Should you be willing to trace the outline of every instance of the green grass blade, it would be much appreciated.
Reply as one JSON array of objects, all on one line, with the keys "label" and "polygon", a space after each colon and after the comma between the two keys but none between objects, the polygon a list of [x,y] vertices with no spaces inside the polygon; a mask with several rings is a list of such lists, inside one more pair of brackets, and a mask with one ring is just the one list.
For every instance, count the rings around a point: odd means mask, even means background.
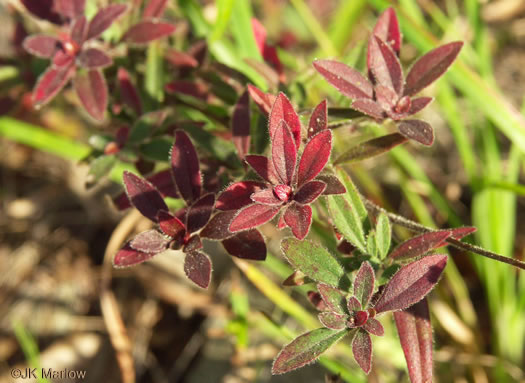
[{"label": "green grass blade", "polygon": [[250,58],[262,61],[262,57],[256,44],[251,23],[252,15],[251,2],[244,0],[236,0],[235,5],[232,10],[232,18],[233,22],[230,23],[233,36],[236,43],[236,48],[240,58]]},{"label": "green grass blade", "polygon": [[217,18],[212,32],[208,41],[211,43],[221,39],[224,33],[228,27],[228,23],[230,22],[233,9],[236,0],[216,0],[217,14]]},{"label": "green grass blade", "polygon": [[342,1],[334,13],[334,16],[330,23],[329,36],[336,50],[341,54],[352,36],[353,30],[362,15],[368,1],[362,0],[354,0],[352,1]]}]

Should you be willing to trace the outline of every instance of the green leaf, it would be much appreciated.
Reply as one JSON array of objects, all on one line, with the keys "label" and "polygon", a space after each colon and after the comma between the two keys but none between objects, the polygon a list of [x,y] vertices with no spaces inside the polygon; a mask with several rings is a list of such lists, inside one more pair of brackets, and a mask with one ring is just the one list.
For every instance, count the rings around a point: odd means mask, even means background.
[{"label": "green leaf", "polygon": [[223,35],[227,28],[230,21],[235,2],[237,0],[216,0],[217,16],[214,27],[209,39],[209,42],[212,43],[222,38]]},{"label": "green leaf", "polygon": [[389,219],[387,215],[382,211],[378,218],[376,226],[376,233],[375,237],[379,254],[382,260],[384,259],[388,253],[391,243],[391,228]]},{"label": "green leaf", "polygon": [[328,196],[328,205],[331,217],[337,229],[346,239],[363,253],[367,254],[366,247],[365,249],[366,243],[362,224],[356,209],[349,204],[349,199],[343,196]]},{"label": "green leaf", "polygon": [[242,58],[252,58],[259,61],[262,61],[262,57],[256,44],[251,22],[252,15],[251,2],[243,0],[236,0],[235,5],[232,11],[232,20],[235,21],[230,23],[231,31],[236,42],[237,49]]},{"label": "green leaf", "polygon": [[173,139],[170,139],[158,137],[153,139],[149,142],[141,145],[140,149],[140,153],[148,159],[155,161],[162,161],[169,162],[169,155],[171,148],[173,144]]},{"label": "green leaf", "polygon": [[376,230],[371,230],[368,235],[367,238],[367,252],[370,256],[374,258],[377,257],[378,253],[377,235],[375,231]]},{"label": "green leaf", "polygon": [[350,199],[350,204],[355,208],[360,219],[364,225],[368,218],[368,213],[362,201],[358,191],[351,179],[348,173],[347,173],[342,169],[338,169],[337,172],[339,179],[343,184],[346,188],[347,192],[346,196]]},{"label": "green leaf", "polygon": [[309,241],[301,241],[294,238],[286,238],[281,243],[281,248],[286,258],[293,268],[299,270],[312,279],[329,285],[337,287],[345,273],[343,268],[334,256],[329,253],[328,250],[317,244]]},{"label": "green leaf", "polygon": [[164,97],[163,86],[163,58],[160,43],[155,41],[148,44],[145,77],[145,89],[147,94],[153,99],[159,102],[162,102]]},{"label": "green leaf", "polygon": [[320,328],[304,334],[295,339],[281,350],[274,362],[272,368],[272,375],[283,374],[301,367],[315,360],[330,347],[349,333],[348,329],[338,331],[325,328]]},{"label": "green leaf", "polygon": [[87,183],[90,185],[96,182],[109,173],[115,164],[116,162],[116,157],[113,155],[102,155],[91,162],[90,167],[88,174],[88,179]]},{"label": "green leaf", "polygon": [[392,133],[380,137],[374,138],[356,145],[352,147],[337,158],[334,163],[336,165],[344,163],[349,163],[358,162],[369,158],[374,157],[389,151],[399,145],[408,141],[408,139],[399,133]]}]

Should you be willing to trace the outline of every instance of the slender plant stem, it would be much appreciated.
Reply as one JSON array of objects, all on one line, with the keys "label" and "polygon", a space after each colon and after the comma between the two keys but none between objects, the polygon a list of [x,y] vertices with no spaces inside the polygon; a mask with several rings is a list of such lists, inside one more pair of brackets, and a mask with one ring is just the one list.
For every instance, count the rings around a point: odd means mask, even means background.
[{"label": "slender plant stem", "polygon": [[[517,267],[525,271],[525,262],[513,258],[505,257],[499,254],[489,251],[477,246],[462,242],[453,238],[448,238],[446,241],[453,247],[471,252],[478,255]],[[391,221],[413,231],[421,233],[430,232],[434,232],[435,230],[408,219],[402,216],[389,212],[365,198],[363,198],[365,205],[368,209],[377,213],[382,212],[388,215]]]}]

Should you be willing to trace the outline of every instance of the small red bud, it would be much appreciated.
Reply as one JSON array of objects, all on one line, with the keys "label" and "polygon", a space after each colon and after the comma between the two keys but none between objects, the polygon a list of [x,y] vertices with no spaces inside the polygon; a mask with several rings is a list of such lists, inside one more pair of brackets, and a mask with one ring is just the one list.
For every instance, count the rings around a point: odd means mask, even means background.
[{"label": "small red bud", "polygon": [[399,114],[402,114],[406,113],[410,110],[411,104],[411,100],[409,96],[404,96],[399,100],[394,108],[394,111]]},{"label": "small red bud", "polygon": [[290,199],[292,192],[292,188],[287,185],[281,184],[274,187],[274,192],[279,199],[284,202],[288,201]]}]

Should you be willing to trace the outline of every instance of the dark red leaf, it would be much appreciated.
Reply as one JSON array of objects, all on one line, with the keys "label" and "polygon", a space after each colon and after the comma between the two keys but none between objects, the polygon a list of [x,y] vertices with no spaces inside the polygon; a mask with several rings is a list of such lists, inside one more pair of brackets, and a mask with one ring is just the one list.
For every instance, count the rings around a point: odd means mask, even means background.
[{"label": "dark red leaf", "polygon": [[404,352],[410,378],[412,383],[424,383],[432,381],[433,369],[433,336],[427,299],[425,298],[408,309],[401,311],[395,312],[394,317],[402,348]]},{"label": "dark red leaf", "polygon": [[104,114],[106,110],[108,102],[108,92],[106,82],[104,76],[100,70],[90,70],[84,75],[76,75],[74,79],[74,88],[83,106],[90,116],[99,121],[104,120]]},{"label": "dark red leaf", "polygon": [[311,225],[312,219],[312,210],[310,206],[306,205],[301,205],[293,201],[287,208],[284,214],[284,219],[286,223],[291,229],[293,234],[296,238],[300,240],[304,239],[307,235],[309,231]]},{"label": "dark red leaf", "polygon": [[248,205],[253,203],[250,197],[253,193],[267,187],[266,184],[254,181],[241,181],[233,184],[226,188],[218,197],[215,208],[223,211],[240,209]]},{"label": "dark red leaf", "polygon": [[370,82],[356,70],[342,63],[331,60],[318,60],[313,62],[315,68],[329,83],[335,87],[344,95],[352,99],[372,99],[373,95],[373,88]]},{"label": "dark red leaf", "polygon": [[432,97],[418,97],[420,98],[415,98],[411,100],[411,103],[410,108],[408,114],[411,115],[417,113],[423,109],[434,100],[433,99]]},{"label": "dark red leaf", "polygon": [[353,101],[350,107],[376,119],[381,120],[385,118],[384,112],[382,106],[377,102],[373,100],[367,99],[358,99]]},{"label": "dark red leaf", "polygon": [[183,248],[183,252],[187,253],[191,253],[203,248],[202,242],[199,235],[195,234],[196,235],[191,236],[185,244]]},{"label": "dark red leaf", "polygon": [[351,148],[336,159],[334,163],[336,165],[349,162],[357,162],[382,154],[407,141],[407,138],[398,133],[393,133],[366,141]]},{"label": "dark red leaf", "polygon": [[279,179],[272,161],[269,161],[267,157],[258,155],[246,155],[245,160],[259,176],[268,182],[272,184],[279,184]]},{"label": "dark red leaf", "polygon": [[143,13],[143,19],[152,18],[158,18],[162,16],[167,5],[167,0],[150,0],[145,7]]},{"label": "dark red leaf", "polygon": [[245,91],[238,100],[234,108],[232,118],[232,140],[236,148],[240,158],[243,159],[250,149],[250,121],[249,95],[247,91]]},{"label": "dark red leaf", "polygon": [[325,99],[319,104],[318,104],[312,113],[309,121],[308,136],[309,139],[314,136],[318,133],[328,128],[328,122],[327,103]]},{"label": "dark red leaf", "polygon": [[101,34],[115,22],[129,7],[125,4],[113,4],[103,8],[98,11],[89,24],[87,39],[92,39],[99,36]]},{"label": "dark red leaf", "polygon": [[458,55],[463,45],[463,42],[452,42],[434,49],[423,56],[416,61],[407,75],[404,95],[413,95],[419,92],[443,75],[449,67],[454,61]]},{"label": "dark red leaf", "polygon": [[298,172],[298,179],[297,183],[299,187],[309,181],[315,178],[322,170],[324,168],[330,157],[332,146],[332,134],[330,130],[324,130],[311,138],[305,146],[299,165]]},{"label": "dark red leaf", "polygon": [[309,204],[313,202],[325,191],[326,187],[326,183],[319,181],[315,180],[306,183],[298,190],[294,196],[295,201],[301,204]]},{"label": "dark red leaf", "polygon": [[365,260],[361,265],[356,275],[354,282],[354,295],[361,303],[363,308],[367,307],[369,303],[373,293],[375,284],[375,274],[373,269],[369,262]]},{"label": "dark red leaf", "polygon": [[72,20],[78,17],[83,16],[84,12],[85,4],[85,0],[54,0],[54,9],[56,12],[69,19]]},{"label": "dark red leaf", "polygon": [[55,53],[59,47],[60,42],[55,38],[50,36],[42,35],[34,35],[28,37],[24,39],[23,44],[24,49],[31,54],[41,58],[45,58],[48,59],[52,58]]},{"label": "dark red leaf", "polygon": [[165,22],[149,20],[145,20],[147,21],[142,21],[134,25],[127,31],[123,37],[123,40],[131,43],[138,44],[146,44],[150,42],[160,38],[165,37],[171,34],[175,31],[176,27],[175,25]]},{"label": "dark red leaf", "polygon": [[261,55],[262,56],[264,52],[264,46],[266,42],[267,36],[267,32],[265,28],[256,18],[252,18],[251,20],[252,28],[256,44]]},{"label": "dark red leaf", "polygon": [[88,23],[84,15],[76,19],[72,22],[70,36],[71,42],[75,43],[77,47],[81,47],[86,40],[88,31]]},{"label": "dark red leaf", "polygon": [[273,105],[269,118],[269,125],[268,123],[270,139],[271,139],[273,143],[275,132],[279,129],[282,120],[284,120],[289,129],[295,143],[296,149],[299,148],[301,140],[301,124],[299,118],[290,101],[282,91],[277,97]]},{"label": "dark red leaf", "polygon": [[184,224],[179,219],[168,212],[162,210],[158,212],[158,213],[156,218],[163,233],[164,233],[172,238],[177,241],[181,241],[186,233],[186,228]]},{"label": "dark red leaf", "polygon": [[113,61],[110,57],[100,50],[95,48],[88,48],[90,49],[83,50],[78,57],[78,61],[79,65],[85,68],[91,69],[98,68],[103,68],[112,65]]},{"label": "dark red leaf", "polygon": [[166,250],[168,244],[170,240],[168,239],[156,230],[150,230],[140,233],[131,240],[130,245],[133,249],[141,252],[155,254]]},{"label": "dark red leaf", "polygon": [[166,54],[166,58],[168,62],[177,68],[196,68],[200,63],[192,56],[190,54],[172,49],[169,49]]},{"label": "dark red leaf", "polygon": [[277,215],[280,210],[280,206],[271,206],[256,204],[252,204],[240,210],[236,216],[232,221],[229,227],[229,229],[232,233],[235,232],[254,228],[263,224],[269,221]]},{"label": "dark red leaf", "polygon": [[477,231],[477,227],[471,227],[465,226],[467,227],[462,227],[451,229],[447,229],[452,233],[451,237],[455,239],[459,240],[468,235]]},{"label": "dark red leaf", "polygon": [[137,116],[142,115],[142,103],[137,90],[135,86],[132,82],[130,78],[129,74],[125,68],[119,67],[117,74],[118,85],[119,83],[120,94],[122,101],[135,112]]},{"label": "dark red leaf", "polygon": [[362,309],[362,306],[360,302],[355,296],[352,296],[348,298],[347,303],[347,308],[349,312],[357,311]]},{"label": "dark red leaf", "polygon": [[284,120],[282,120],[272,136],[272,160],[277,174],[281,182],[286,185],[290,185],[294,176],[297,157],[297,148],[294,143],[294,139],[288,126]]},{"label": "dark red leaf", "polygon": [[354,357],[356,361],[363,371],[367,374],[370,372],[372,364],[372,343],[370,335],[366,331],[362,330],[357,330],[357,331],[352,342],[352,350]]},{"label": "dark red leaf", "polygon": [[184,263],[184,271],[188,278],[192,281],[198,286],[202,288],[208,288],[211,279],[211,275],[212,267],[211,262],[209,258],[206,254],[199,252],[194,251],[186,255]]},{"label": "dark red leaf", "polygon": [[49,102],[67,83],[74,72],[74,66],[66,66],[68,67],[59,68],[49,67],[40,77],[37,82],[33,91],[33,105],[38,108]]},{"label": "dark red leaf", "polygon": [[[387,86],[381,85],[375,85],[375,93],[377,102],[381,107],[384,111],[389,112],[395,107],[399,97],[395,91],[391,88]],[[410,101],[409,97],[408,99],[409,103]]]},{"label": "dark red leaf", "polygon": [[252,194],[250,198],[255,202],[266,205],[280,205],[284,202],[276,196],[274,192],[271,188],[266,188],[268,189],[263,189]]},{"label": "dark red leaf", "polygon": [[341,314],[346,314],[347,310],[347,304],[346,306],[347,297],[345,292],[334,287],[321,283],[317,286],[319,292],[329,311],[332,311]]},{"label": "dark red leaf", "polygon": [[157,215],[161,210],[165,211],[169,211],[168,208],[157,189],[148,181],[129,172],[125,171],[123,175],[123,179],[126,192],[131,203],[134,206],[146,217],[155,222],[157,221]]},{"label": "dark red leaf", "polygon": [[228,229],[231,222],[235,216],[237,212],[234,210],[229,210],[231,211],[219,212],[212,217],[200,233],[200,236],[203,238],[213,240],[223,240],[228,238],[233,235]]},{"label": "dark red leaf", "polygon": [[119,250],[113,259],[113,263],[114,267],[127,267],[136,265],[144,262],[156,255],[139,251],[133,249],[128,242]]},{"label": "dark red leaf", "polygon": [[57,50],[52,60],[52,65],[58,69],[61,69],[69,67],[74,67],[75,55],[72,55],[68,53],[63,50]]},{"label": "dark red leaf", "polygon": [[441,231],[429,232],[414,237],[400,244],[390,253],[390,257],[396,259],[407,259],[417,257],[423,255],[432,250],[443,246],[446,244],[445,240],[452,235],[452,232],[448,230],[443,230]]},{"label": "dark red leaf", "polygon": [[[161,194],[161,195],[165,197],[180,198],[176,192],[176,187],[173,181],[173,178],[171,174],[171,170],[168,169],[154,174],[146,178],[149,182],[155,186]],[[131,207],[129,200],[125,192],[123,192],[113,199],[113,201],[119,210],[124,210]]]},{"label": "dark red leaf", "polygon": [[319,321],[326,327],[332,329],[336,330],[340,330],[346,328],[346,323],[348,315],[344,314],[339,314],[334,312],[324,311],[326,312],[321,312],[318,316]]},{"label": "dark red leaf", "polygon": [[54,0],[21,0],[21,2],[29,12],[40,19],[50,21],[50,22],[58,25],[62,24],[62,19],[60,15],[55,12],[53,5]]},{"label": "dark red leaf", "polygon": [[266,259],[266,255],[267,251],[264,238],[260,232],[256,229],[252,229],[238,233],[234,236],[222,241],[223,246],[230,255],[243,259],[256,260],[262,261]]},{"label": "dark red leaf", "polygon": [[181,94],[191,96],[203,100],[207,100],[209,96],[209,86],[201,81],[193,80],[177,80],[169,83],[165,85],[165,89],[168,93]]},{"label": "dark red leaf", "polygon": [[272,370],[272,375],[283,374],[301,367],[315,360],[325,351],[331,346],[348,334],[348,330],[340,330],[338,331],[325,328],[320,328],[303,334],[284,347],[277,356],[273,363]]},{"label": "dark red leaf", "polygon": [[378,320],[373,318],[369,318],[366,323],[362,326],[363,329],[372,334],[378,336],[383,336],[384,334],[384,329],[382,325]]},{"label": "dark red leaf", "polygon": [[400,122],[399,121],[398,126],[399,132],[404,136],[408,138],[416,141],[422,144],[427,146],[431,146],[434,140],[434,135],[432,126],[426,122],[421,120],[404,120]]},{"label": "dark red leaf", "polygon": [[189,202],[193,201],[200,197],[202,180],[199,168],[199,160],[195,148],[187,134],[183,131],[179,130],[175,132],[175,142],[172,149],[171,156],[171,162],[172,172],[179,192],[184,199]]},{"label": "dark red leaf", "polygon": [[247,88],[251,98],[259,108],[263,114],[267,116],[270,114],[272,107],[275,103],[276,97],[270,94],[264,92],[260,90],[256,87],[250,84],[247,87]]},{"label": "dark red leaf", "polygon": [[205,195],[199,199],[190,207],[188,211],[187,222],[187,232],[192,233],[202,228],[206,225],[210,218],[212,213],[215,202],[215,195],[212,193],[210,193]]},{"label": "dark red leaf", "polygon": [[332,175],[326,174],[322,174],[318,176],[317,175],[317,180],[324,182],[327,186],[323,193],[323,195],[327,195],[342,194],[346,193],[346,189],[343,184],[339,181],[337,177]]},{"label": "dark red leaf", "polygon": [[394,9],[390,7],[382,13],[378,19],[373,31],[372,36],[377,36],[383,41],[387,43],[398,56],[399,56],[401,45],[401,35],[398,20]]},{"label": "dark red leaf", "polygon": [[403,310],[418,302],[426,296],[437,283],[447,263],[447,255],[430,255],[402,267],[387,284],[384,289],[383,293],[374,307],[378,313],[389,311]]},{"label": "dark red leaf", "polygon": [[393,50],[382,40],[379,37],[375,36],[370,39],[368,50],[369,48],[368,59],[368,68],[372,75],[377,85],[382,85],[392,89],[399,95],[401,95],[403,90],[403,74],[400,62]]}]

